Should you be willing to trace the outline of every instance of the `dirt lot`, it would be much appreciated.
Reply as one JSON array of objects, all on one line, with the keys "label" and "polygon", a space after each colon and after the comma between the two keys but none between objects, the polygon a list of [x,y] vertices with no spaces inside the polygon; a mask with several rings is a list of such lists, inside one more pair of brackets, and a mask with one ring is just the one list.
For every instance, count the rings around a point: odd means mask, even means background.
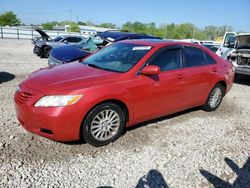
[{"label": "dirt lot", "polygon": [[127,131],[118,141],[105,147],[96,148],[84,143],[58,143],[27,132],[17,123],[13,102],[13,95],[18,84],[31,72],[47,65],[47,61],[32,54],[32,45],[30,41],[20,40],[0,40],[0,187],[96,187],[100,186],[123,187],[214,187],[231,187],[250,187],[250,78],[241,77],[237,84],[234,84],[232,91],[225,97],[223,103],[217,111],[210,113],[197,109],[187,111],[139,125]]}]

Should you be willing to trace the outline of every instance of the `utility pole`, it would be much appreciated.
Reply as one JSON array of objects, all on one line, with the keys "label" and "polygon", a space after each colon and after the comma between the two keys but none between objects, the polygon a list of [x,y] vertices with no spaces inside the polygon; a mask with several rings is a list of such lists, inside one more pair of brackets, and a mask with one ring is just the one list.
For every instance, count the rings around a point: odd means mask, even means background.
[{"label": "utility pole", "polygon": [[194,27],[193,34],[192,40],[193,39],[194,39],[196,31],[196,27]]},{"label": "utility pole", "polygon": [[72,16],[72,9],[68,9],[70,17],[70,27],[69,31],[71,34],[71,30]]}]

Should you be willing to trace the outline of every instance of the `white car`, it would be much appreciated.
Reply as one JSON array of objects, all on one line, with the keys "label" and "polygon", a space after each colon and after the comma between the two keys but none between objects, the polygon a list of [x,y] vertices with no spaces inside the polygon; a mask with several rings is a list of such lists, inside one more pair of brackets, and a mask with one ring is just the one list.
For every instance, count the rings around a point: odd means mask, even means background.
[{"label": "white car", "polygon": [[217,51],[217,54],[221,56],[221,57],[230,61],[234,65],[236,74],[246,75],[250,76],[250,33],[242,33],[238,34],[230,32],[225,34],[223,42],[223,46]]}]

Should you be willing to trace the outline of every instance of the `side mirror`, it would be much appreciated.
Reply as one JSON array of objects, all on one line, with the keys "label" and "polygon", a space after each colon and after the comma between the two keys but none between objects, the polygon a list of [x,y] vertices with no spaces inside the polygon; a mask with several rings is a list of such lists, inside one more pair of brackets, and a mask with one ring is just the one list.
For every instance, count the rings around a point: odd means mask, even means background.
[{"label": "side mirror", "polygon": [[143,75],[150,76],[155,75],[159,75],[160,73],[160,67],[155,65],[149,65],[145,67],[141,70],[141,74]]}]

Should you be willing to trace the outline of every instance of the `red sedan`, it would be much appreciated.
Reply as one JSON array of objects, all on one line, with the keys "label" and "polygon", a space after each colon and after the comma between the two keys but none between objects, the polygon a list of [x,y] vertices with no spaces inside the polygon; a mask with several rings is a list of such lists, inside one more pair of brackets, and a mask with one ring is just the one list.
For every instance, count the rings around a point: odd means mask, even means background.
[{"label": "red sedan", "polygon": [[190,43],[178,42],[171,42],[160,40],[132,40],[116,43],[101,50],[87,58],[82,62],[72,63],[36,71],[20,84],[14,96],[17,116],[23,127],[29,131],[56,141],[71,141],[83,138],[90,144],[96,146],[102,146],[114,141],[120,136],[125,128],[147,120],[163,116],[194,107],[200,106],[207,111],[213,111],[219,106],[226,93],[231,89],[234,78],[234,71],[232,65],[204,47]]}]

